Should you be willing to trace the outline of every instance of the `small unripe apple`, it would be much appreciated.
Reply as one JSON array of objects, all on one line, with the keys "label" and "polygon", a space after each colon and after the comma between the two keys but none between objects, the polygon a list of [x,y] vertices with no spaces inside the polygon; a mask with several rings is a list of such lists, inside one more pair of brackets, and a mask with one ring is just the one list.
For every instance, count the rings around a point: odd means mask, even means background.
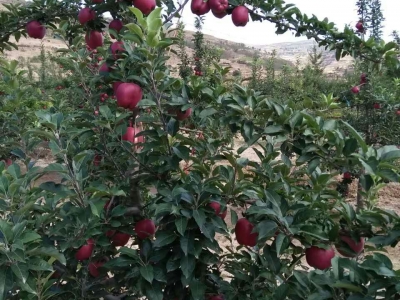
[{"label": "small unripe apple", "polygon": [[227,14],[227,13],[226,11],[218,12],[212,11],[212,13],[215,17],[220,19],[224,18]]},{"label": "small unripe apple", "polygon": [[197,15],[200,16],[208,13],[210,10],[209,2],[205,2],[202,0],[192,0],[191,5],[191,9],[192,13]]},{"label": "small unripe apple", "polygon": [[44,26],[38,21],[33,20],[33,21],[28,22],[26,26],[26,30],[29,37],[36,39],[43,39],[46,33],[46,27]]},{"label": "small unripe apple", "polygon": [[93,262],[89,264],[88,268],[90,275],[96,278],[99,277],[100,273],[98,269],[105,264],[104,263],[103,261],[96,261],[98,262]]},{"label": "small unripe apple", "polygon": [[363,73],[362,73],[360,77],[360,84],[366,84],[367,82],[367,74]]},{"label": "small unripe apple", "polygon": [[105,62],[100,66],[99,70],[99,74],[103,76],[107,76],[111,70],[109,66],[108,66],[106,62]]},{"label": "small unripe apple", "polygon": [[130,238],[130,235],[125,233],[118,232],[114,234],[111,239],[112,243],[112,245],[117,246],[125,246],[128,242]]},{"label": "small unripe apple", "polygon": [[356,257],[363,251],[365,243],[365,239],[361,237],[358,241],[356,241],[350,237],[348,236],[340,236],[339,238],[341,242],[347,244],[347,246],[353,251],[350,251],[344,247],[341,247],[340,243],[336,244],[336,248],[339,253],[343,256],[353,258],[351,257]]},{"label": "small unripe apple", "polygon": [[359,86],[354,86],[351,90],[351,91],[353,94],[357,94],[361,91],[360,90]]},{"label": "small unripe apple", "polygon": [[335,255],[333,248],[325,249],[314,246],[311,247],[306,249],[306,260],[309,265],[317,269],[323,270],[327,269],[331,267],[331,260]]},{"label": "small unripe apple", "polygon": [[[117,32],[118,33],[122,30],[123,26],[124,26],[122,21],[118,19],[114,19],[114,20],[110,22],[109,27],[109,29],[111,29]],[[111,34],[110,33],[111,38],[115,39],[117,37],[115,37]]]},{"label": "small unripe apple", "polygon": [[180,121],[187,119],[191,114],[193,109],[189,108],[185,111],[177,110],[177,112],[176,119]]},{"label": "small unripe apple", "polygon": [[149,14],[155,9],[156,5],[156,1],[154,0],[133,0],[133,3],[134,7],[138,8],[144,15],[148,15]]},{"label": "small unripe apple", "polygon": [[223,219],[225,219],[225,218],[227,214],[227,209],[225,209],[222,213],[221,210],[221,205],[217,202],[214,201],[209,204],[209,206],[213,209],[214,209],[216,215]]},{"label": "small unripe apple", "polygon": [[140,221],[135,224],[135,228],[134,229],[139,239],[145,239],[154,235],[156,231],[156,229],[155,225],[153,221],[149,219],[145,219]]},{"label": "small unripe apple", "polygon": [[86,33],[85,39],[86,43],[90,49],[96,49],[97,47],[101,47],[103,44],[103,37],[102,33],[98,31],[93,30]]},{"label": "small unripe apple", "polygon": [[81,24],[82,25],[83,25],[90,21],[95,19],[96,17],[95,11],[87,7],[82,9],[81,9],[78,14],[78,19]]},{"label": "small unripe apple", "polygon": [[240,245],[243,245],[253,247],[257,244],[258,233],[256,232],[252,233],[254,226],[252,223],[245,218],[243,218],[237,221],[235,228],[235,233],[237,241]]},{"label": "small unripe apple", "polygon": [[117,101],[118,106],[128,109],[129,108],[135,108],[139,102],[142,98],[142,89],[137,84],[131,83],[121,83],[116,91],[116,95]]},{"label": "small unripe apple", "polygon": [[225,11],[228,8],[229,4],[228,0],[209,0],[209,5],[212,11],[214,12],[221,13]]},{"label": "small unripe apple", "polygon": [[248,9],[244,6],[237,6],[232,12],[232,20],[235,26],[239,27],[243,27],[247,24],[249,20],[249,16]]}]

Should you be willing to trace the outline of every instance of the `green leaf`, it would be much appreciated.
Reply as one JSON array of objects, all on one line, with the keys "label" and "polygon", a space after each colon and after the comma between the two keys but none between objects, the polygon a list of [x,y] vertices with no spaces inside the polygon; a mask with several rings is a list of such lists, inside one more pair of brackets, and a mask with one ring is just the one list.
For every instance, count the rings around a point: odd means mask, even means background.
[{"label": "green leaf", "polygon": [[190,283],[189,285],[192,297],[193,297],[193,300],[203,300],[205,294],[206,288],[205,284],[200,281],[196,279],[193,279]]},{"label": "green leaf", "polygon": [[32,232],[24,232],[20,238],[21,241],[26,244],[31,242],[34,241],[41,239],[41,236],[35,232],[31,231]]},{"label": "green leaf", "polygon": [[129,23],[124,26],[128,28],[130,32],[137,34],[142,40],[143,38],[143,34],[142,30],[137,24],[133,23]]},{"label": "green leaf", "polygon": [[151,284],[154,278],[153,266],[151,265],[145,265],[147,266],[143,266],[140,268],[140,272],[143,278],[145,278]]},{"label": "green leaf", "polygon": [[232,226],[235,226],[238,220],[238,217],[236,211],[235,212],[232,208],[230,211],[231,215],[231,222]]},{"label": "green leaf", "polygon": [[24,283],[26,283],[29,273],[28,266],[24,263],[17,262],[19,263],[14,263],[11,265],[11,269],[16,276]]},{"label": "green leaf", "polygon": [[346,156],[350,156],[352,154],[357,150],[358,146],[357,140],[354,138],[350,138],[345,141],[345,145],[343,149],[343,154]]},{"label": "green leaf", "polygon": [[120,253],[124,255],[126,255],[132,258],[138,258],[137,250],[126,247],[121,247],[119,250]]},{"label": "green leaf", "polygon": [[290,242],[289,238],[285,235],[281,233],[276,237],[276,238],[275,242],[277,255],[279,256],[289,247],[290,243]]},{"label": "green leaf", "polygon": [[265,220],[263,221],[262,221],[256,225],[256,230],[259,234],[257,239],[261,239],[265,237],[273,237],[277,229],[277,224],[274,222],[269,220]]},{"label": "green leaf", "polygon": [[199,116],[201,119],[202,117],[202,119],[210,116],[213,115],[218,112],[216,109],[212,108],[205,108],[207,109],[202,110]]},{"label": "green leaf", "polygon": [[168,123],[167,126],[167,133],[171,135],[171,136],[175,136],[179,129],[179,122],[173,118],[171,118]]},{"label": "green leaf", "polygon": [[154,243],[154,247],[158,247],[156,248],[162,247],[171,243],[178,237],[172,232],[158,231],[156,234],[156,239]]},{"label": "green leaf", "polygon": [[64,265],[66,264],[66,260],[64,255],[56,250],[58,249],[47,247],[48,248],[43,247],[41,248],[35,249],[29,252],[28,253],[32,256],[49,256],[54,258]]},{"label": "green leaf", "polygon": [[173,150],[176,155],[180,158],[184,160],[189,160],[190,151],[187,147],[183,146],[180,146],[176,147],[172,147]]},{"label": "green leaf", "polygon": [[147,28],[147,24],[144,18],[143,17],[143,13],[138,9],[134,7],[129,7],[129,9],[135,16],[137,20],[137,21],[141,27],[145,29]]},{"label": "green leaf", "polygon": [[110,109],[107,105],[103,105],[99,107],[99,110],[102,115],[107,119],[111,119],[113,118],[113,114]]},{"label": "green leaf", "polygon": [[188,219],[184,217],[180,217],[175,220],[175,224],[178,232],[183,236],[184,236],[188,222]]},{"label": "green leaf", "polygon": [[7,168],[7,172],[15,178],[13,179],[17,179],[21,177],[21,171],[19,165],[15,163],[14,163]]},{"label": "green leaf", "polygon": [[5,292],[6,278],[7,268],[4,267],[0,269],[0,300],[5,300]]},{"label": "green leaf", "polygon": [[276,300],[285,300],[288,294],[290,287],[288,284],[282,284],[276,288],[274,292],[273,299]]},{"label": "green leaf", "polygon": [[281,268],[281,264],[276,252],[274,248],[271,247],[273,246],[267,245],[266,245],[263,250],[263,254],[269,266],[269,268],[273,273],[278,274]]},{"label": "green leaf", "polygon": [[350,133],[358,142],[363,151],[363,152],[367,152],[368,148],[368,147],[366,143],[362,137],[351,125],[344,121],[341,121],[342,123],[347,129]]},{"label": "green leaf", "polygon": [[347,282],[343,282],[339,281],[333,284],[333,287],[341,289],[344,289],[349,290],[353,292],[358,292],[360,293],[364,290],[359,286],[357,286],[353,284]]},{"label": "green leaf", "polygon": [[185,278],[189,278],[192,274],[195,268],[195,259],[192,255],[188,255],[181,258],[181,262],[180,263],[182,272],[185,277]]}]

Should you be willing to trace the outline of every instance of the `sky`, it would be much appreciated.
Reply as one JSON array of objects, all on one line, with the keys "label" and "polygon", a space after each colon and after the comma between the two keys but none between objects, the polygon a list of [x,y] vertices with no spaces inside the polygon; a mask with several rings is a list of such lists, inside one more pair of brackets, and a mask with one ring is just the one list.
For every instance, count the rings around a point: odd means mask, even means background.
[{"label": "sky", "polygon": [[[206,17],[205,23],[203,27],[203,33],[212,35],[216,37],[252,45],[261,45],[285,42],[295,42],[305,38],[296,38],[290,32],[279,36],[275,34],[275,27],[267,21],[261,22],[250,22],[244,27],[234,27],[230,16],[220,19],[215,18],[210,12]],[[358,21],[356,4],[357,0],[287,0],[286,4],[291,3],[296,5],[301,11],[309,16],[315,15],[321,20],[327,17],[330,22],[334,22],[339,29],[343,29],[346,24],[355,25]],[[381,0],[383,14],[386,20],[384,23],[384,40],[391,40],[390,35],[393,30],[400,30],[400,23],[399,19],[400,7],[400,0]],[[195,15],[192,14],[189,3],[183,11],[182,20],[187,30],[194,30],[194,23]]]}]

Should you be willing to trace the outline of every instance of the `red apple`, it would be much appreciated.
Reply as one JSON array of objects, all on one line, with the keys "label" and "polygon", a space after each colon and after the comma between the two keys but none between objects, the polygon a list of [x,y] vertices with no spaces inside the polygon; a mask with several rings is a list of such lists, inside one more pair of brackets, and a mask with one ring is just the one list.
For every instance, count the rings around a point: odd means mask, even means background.
[{"label": "red apple", "polygon": [[225,11],[228,8],[229,4],[228,0],[209,0],[208,2],[211,10],[214,12],[221,13]]},{"label": "red apple", "polygon": [[128,242],[130,238],[130,235],[125,233],[118,232],[114,234],[111,239],[112,243],[112,245],[117,246],[125,246]]},{"label": "red apple", "polygon": [[111,70],[105,61],[100,67],[99,70],[100,75],[105,76],[107,76]]},{"label": "red apple", "polygon": [[248,9],[244,6],[237,6],[232,12],[232,20],[235,26],[239,27],[243,27],[248,23],[249,19]]},{"label": "red apple", "polygon": [[4,161],[6,167],[10,167],[8,166],[12,165],[13,162],[12,159],[9,158]]},{"label": "red apple", "polygon": [[109,230],[105,233],[106,237],[111,238],[116,232],[116,230]]},{"label": "red apple", "polygon": [[209,206],[214,209],[216,215],[223,219],[225,219],[225,218],[227,214],[227,209],[225,209],[222,213],[221,210],[221,206],[218,202],[214,202],[214,201],[210,203]]},{"label": "red apple", "polygon": [[117,102],[118,106],[128,109],[129,108],[135,108],[139,102],[142,98],[142,90],[139,85],[132,83],[122,83],[118,88],[116,94]]},{"label": "red apple", "polygon": [[192,111],[192,110],[193,109],[189,108],[185,111],[177,110],[176,115],[176,119],[181,121],[186,119],[191,115]]},{"label": "red apple", "polygon": [[85,37],[85,39],[87,46],[91,49],[96,49],[97,47],[101,47],[103,44],[103,37],[102,33],[98,31],[93,30],[89,32],[88,31]]},{"label": "red apple", "polygon": [[148,15],[149,14],[155,9],[156,5],[156,1],[154,0],[133,0],[133,5],[141,11],[144,15]]},{"label": "red apple", "polygon": [[139,239],[145,239],[154,235],[156,231],[156,229],[155,225],[153,221],[149,219],[145,219],[140,221],[135,224],[135,228],[134,229]]},{"label": "red apple", "polygon": [[[118,19],[114,19],[114,20],[110,22],[109,27],[109,29],[111,29],[117,32],[118,33],[120,32],[123,27],[124,26],[122,21]],[[111,34],[110,33],[111,38],[115,39],[117,37],[115,37]]]},{"label": "red apple", "polygon": [[112,86],[113,88],[114,94],[116,94],[118,87],[124,82],[113,82]]},{"label": "red apple", "polygon": [[36,39],[43,39],[46,33],[46,27],[42,25],[39,21],[35,21],[35,20],[27,23],[26,28],[27,33],[29,37]]},{"label": "red apple", "polygon": [[400,116],[400,110],[397,110],[396,113],[397,116]]},{"label": "red apple", "polygon": [[75,258],[80,261],[86,260],[90,258],[93,252],[94,248],[94,241],[90,239],[87,241],[87,245],[83,245],[77,252],[76,251]]},{"label": "red apple", "polygon": [[213,295],[215,296],[211,296],[207,299],[210,300],[224,300],[224,297],[221,295]]},{"label": "red apple", "polygon": [[360,21],[355,25],[357,26],[355,26],[358,32],[363,33],[364,31],[364,26],[362,21]]},{"label": "red apple", "polygon": [[122,140],[131,142],[132,143],[136,142],[135,141],[135,128],[130,126],[128,126],[126,131],[124,135],[122,136]]},{"label": "red apple", "polygon": [[309,265],[317,269],[324,270],[331,267],[331,260],[335,255],[333,248],[325,249],[314,246],[310,247],[311,248],[306,249],[306,260]]},{"label": "red apple", "polygon": [[88,22],[95,19],[96,17],[95,11],[87,7],[82,9],[81,9],[78,14],[78,19],[81,24],[82,25],[83,25]]},{"label": "red apple", "polygon": [[366,84],[367,82],[367,74],[363,73],[362,73],[360,77],[360,84]]},{"label": "red apple", "polygon": [[254,226],[253,224],[249,222],[246,218],[243,218],[237,221],[235,228],[235,233],[237,241],[240,245],[243,245],[253,247],[257,244],[258,232],[252,233]]},{"label": "red apple", "polygon": [[212,13],[215,17],[220,19],[224,18],[227,14],[227,13],[226,11],[218,12],[212,11]]},{"label": "red apple", "polygon": [[123,57],[121,55],[123,51],[125,51],[124,47],[124,43],[122,41],[119,41],[112,43],[110,47],[111,51],[115,60],[116,59]]},{"label": "red apple", "polygon": [[191,9],[192,13],[198,15],[198,16],[202,15],[207,14],[210,10],[209,2],[205,2],[202,0],[192,0],[191,5]]},{"label": "red apple", "polygon": [[351,91],[353,94],[357,94],[361,91],[360,90],[359,86],[354,86],[351,90]]},{"label": "red apple", "polygon": [[351,258],[357,256],[363,251],[365,243],[365,239],[361,237],[358,242],[348,236],[340,236],[341,243],[345,243],[352,251],[349,250],[344,247],[341,247],[340,243],[336,244],[336,249],[342,256]]},{"label": "red apple", "polygon": [[91,1],[95,4],[100,4],[104,1],[102,0],[93,0]]},{"label": "red apple", "polygon": [[346,172],[343,174],[343,178],[346,179],[351,179],[352,177],[350,172]]},{"label": "red apple", "polygon": [[96,261],[98,262],[93,262],[89,264],[88,268],[90,275],[96,278],[97,277],[100,275],[99,268],[104,265],[104,262],[102,261]]},{"label": "red apple", "polygon": [[380,109],[381,107],[382,106],[378,103],[374,103],[373,106],[374,109]]},{"label": "red apple", "polygon": [[102,158],[102,156],[97,154],[94,156],[93,164],[96,166],[99,166],[101,162]]}]

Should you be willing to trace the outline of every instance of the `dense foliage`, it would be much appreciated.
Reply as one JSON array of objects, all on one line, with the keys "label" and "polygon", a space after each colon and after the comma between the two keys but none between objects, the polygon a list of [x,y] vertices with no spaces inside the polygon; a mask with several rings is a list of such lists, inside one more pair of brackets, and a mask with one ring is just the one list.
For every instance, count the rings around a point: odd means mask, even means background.
[{"label": "dense foliage", "polygon": [[[369,144],[347,121],[322,118],[329,109],[339,106],[329,94],[305,108],[287,99],[271,99],[265,91],[226,82],[228,70],[217,66],[218,55],[208,55],[200,42],[197,46],[193,64],[201,68],[179,78],[173,76],[166,64],[168,50],[182,39],[171,37],[173,30],[169,23],[187,2],[175,7],[172,2],[164,1],[166,15],[152,2],[137,0],[133,2],[95,1],[87,5],[96,11],[97,18],[74,1],[36,1],[24,7],[9,5],[9,10],[0,12],[2,50],[13,46],[9,38],[23,34],[43,38],[43,28],[36,23],[25,24],[33,19],[46,24],[69,44],[56,59],[68,75],[50,91],[33,93],[36,88],[52,84],[43,80],[27,82],[23,72],[17,68],[17,62],[2,62],[2,106],[0,123],[3,131],[0,142],[10,148],[18,161],[7,166],[0,161],[0,299],[172,299],[275,299],[400,299],[400,274],[384,251],[385,247],[396,246],[400,238],[400,218],[397,213],[377,207],[377,193],[389,181],[399,182],[399,170],[393,162],[400,157],[400,151],[394,146]],[[258,8],[248,12],[253,20],[266,20],[276,24],[278,34],[290,30],[306,35],[335,50],[338,58],[351,54],[371,62],[374,70],[395,71],[398,66],[398,45],[371,40],[366,42],[348,27],[340,34],[331,23],[304,16],[296,7],[272,0],[248,2]],[[358,179],[362,205],[353,206],[338,185],[349,183]],[[31,156],[39,144],[50,149],[54,162],[44,167],[36,166]],[[125,22],[123,28],[114,27],[104,39],[100,30],[106,26],[100,15],[106,11]],[[238,3],[216,3],[215,7],[225,6],[225,10],[212,12],[232,14]],[[22,105],[37,95],[39,101],[33,101],[29,114]],[[300,72],[302,80],[309,79],[306,72],[318,72],[313,68]],[[239,147],[232,145],[232,134],[242,139]],[[9,113],[23,119],[14,124],[9,120]],[[256,153],[255,159],[245,158],[244,151]],[[242,9],[234,24],[243,24]],[[42,105],[39,99],[52,100],[50,105]],[[13,104],[14,113],[2,108]],[[202,37],[199,25],[197,39]]]}]

